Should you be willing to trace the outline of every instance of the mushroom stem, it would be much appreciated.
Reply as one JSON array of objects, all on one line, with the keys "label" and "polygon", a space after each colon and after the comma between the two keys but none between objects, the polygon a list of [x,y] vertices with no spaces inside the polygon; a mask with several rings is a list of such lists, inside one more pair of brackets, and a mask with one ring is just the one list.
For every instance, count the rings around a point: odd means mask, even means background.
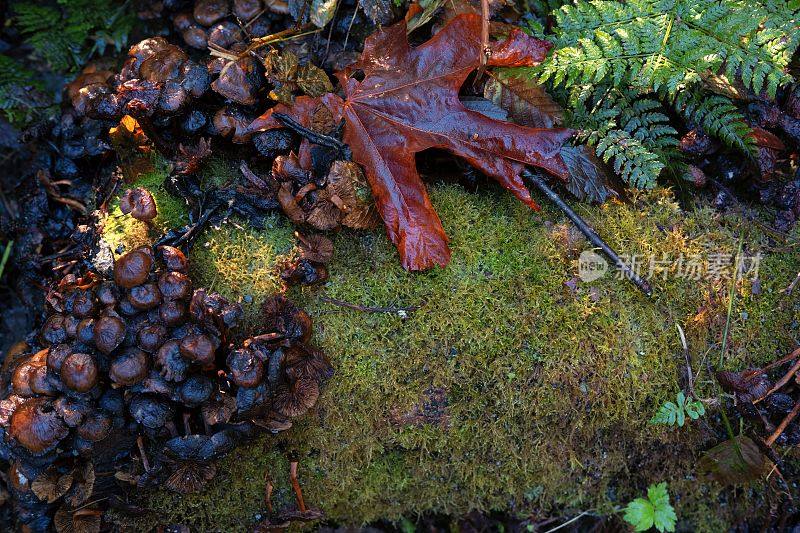
[{"label": "mushroom stem", "polygon": [[169,432],[172,437],[174,437],[178,436],[178,432],[176,427],[173,421],[172,420],[168,420],[165,424],[165,426]]},{"label": "mushroom stem", "polygon": [[269,513],[273,513],[273,507],[271,501],[274,486],[269,475],[268,470],[265,474],[265,483],[266,481],[265,490],[265,503]]},{"label": "mushroom stem", "polygon": [[186,412],[183,412],[185,413],[182,413],[182,417],[184,426],[185,435],[191,435],[192,433],[191,427],[190,424],[190,417],[191,417],[190,413]]},{"label": "mushroom stem", "polygon": [[294,202],[300,202],[308,193],[317,189],[317,185],[312,182],[307,184],[300,189],[294,197]]},{"label": "mushroom stem", "polygon": [[146,472],[150,472],[150,465],[147,457],[143,440],[141,435],[137,437],[137,445],[139,449],[142,460],[143,466]]},{"label": "mushroom stem", "polygon": [[297,476],[297,470],[298,462],[293,460],[290,464],[290,480],[295,494],[299,509],[301,513],[305,513],[307,510],[303,497],[302,492]]}]

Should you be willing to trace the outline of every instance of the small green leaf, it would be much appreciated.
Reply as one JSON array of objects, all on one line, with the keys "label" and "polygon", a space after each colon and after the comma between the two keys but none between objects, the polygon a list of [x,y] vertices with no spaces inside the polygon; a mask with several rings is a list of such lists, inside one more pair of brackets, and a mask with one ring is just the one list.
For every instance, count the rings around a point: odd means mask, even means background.
[{"label": "small green leaf", "polygon": [[655,510],[651,503],[647,500],[642,498],[637,498],[628,504],[623,519],[635,527],[635,531],[645,531],[649,529],[653,526],[655,518]]},{"label": "small green leaf", "polygon": [[659,532],[674,532],[677,518],[673,508],[669,502],[669,496],[666,482],[662,482],[655,485],[649,485],[647,492],[647,498],[638,498],[629,503],[623,516],[624,520],[633,525],[636,531],[645,531],[655,526]]}]

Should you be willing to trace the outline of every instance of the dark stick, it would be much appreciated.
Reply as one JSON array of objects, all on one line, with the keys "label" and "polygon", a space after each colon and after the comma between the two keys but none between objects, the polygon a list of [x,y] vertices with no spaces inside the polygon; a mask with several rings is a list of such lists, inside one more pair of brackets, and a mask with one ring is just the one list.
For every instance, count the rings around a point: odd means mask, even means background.
[{"label": "dark stick", "polygon": [[521,175],[531,182],[557,206],[558,206],[593,245],[601,249],[606,256],[622,271],[624,275],[642,291],[646,296],[652,296],[652,289],[648,282],[636,274],[617,254],[614,250],[610,248],[594,230],[558,196],[556,192],[550,188],[540,175],[524,170]]},{"label": "dark stick", "polygon": [[338,150],[344,159],[351,160],[352,154],[349,146],[334,137],[318,133],[303,126],[288,115],[281,113],[275,113],[271,115],[285,127],[291,130],[310,141],[312,143],[324,146]]}]

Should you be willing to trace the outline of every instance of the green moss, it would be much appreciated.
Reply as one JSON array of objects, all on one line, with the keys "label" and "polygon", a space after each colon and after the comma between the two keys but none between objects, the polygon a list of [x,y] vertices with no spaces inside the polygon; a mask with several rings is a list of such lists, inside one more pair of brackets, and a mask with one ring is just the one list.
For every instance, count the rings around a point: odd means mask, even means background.
[{"label": "green moss", "polygon": [[[168,174],[167,162],[155,155],[154,160],[154,169],[150,172],[144,174],[133,183],[122,186],[115,197],[111,202],[108,213],[102,222],[104,227],[104,236],[114,250],[128,251],[138,246],[149,244],[166,230],[183,226],[188,222],[188,217],[186,205],[184,201],[168,193],[164,188],[163,183]],[[155,201],[157,209],[157,217],[149,224],[135,219],[128,215],[122,214],[119,207],[119,196],[125,189],[132,187],[143,187],[151,193]]]},{"label": "green moss", "polygon": [[[239,449],[220,463],[220,474],[206,493],[186,498],[160,492],[151,497],[152,520],[181,522],[202,530],[244,530],[263,509],[264,473],[277,484],[276,506],[290,499],[287,465],[273,453],[275,442],[302,455],[300,473],[307,501],[338,523],[355,524],[381,519],[395,520],[428,512],[461,514],[473,509],[497,509],[520,513],[613,512],[655,481],[668,480],[679,517],[694,531],[717,531],[735,517],[735,494],[726,492],[727,507],[717,505],[723,489],[696,479],[693,466],[701,450],[719,442],[718,422],[695,423],[679,431],[647,425],[652,413],[684,384],[685,362],[676,325],[686,330],[699,395],[710,398],[716,389],[704,361],[718,361],[730,278],[695,281],[672,274],[655,281],[655,296],[650,300],[613,275],[572,288],[564,285],[577,275],[577,255],[590,245],[574,241],[562,215],[549,208],[537,216],[495,188],[473,195],[454,185],[431,186],[431,196],[451,239],[453,259],[447,268],[414,274],[401,270],[396,252],[382,232],[339,232],[330,280],[323,288],[292,290],[292,295],[315,317],[315,337],[332,359],[337,371],[322,396],[316,413],[282,436]],[[781,293],[800,268],[800,257],[787,251],[771,251],[758,229],[708,210],[682,211],[667,190],[633,198],[631,205],[613,202],[600,207],[580,206],[579,210],[621,253],[711,258],[718,253],[733,254],[743,234],[749,254],[762,251],[760,294],[754,294],[749,281],[739,283],[725,368],[737,368],[766,361],[792,347],[799,309]],[[278,225],[261,233],[229,226],[213,234],[191,256],[202,281],[231,296],[252,295],[255,305],[277,287],[269,268],[273,258],[291,248],[290,230]],[[325,303],[320,295],[369,306],[422,306],[413,313],[364,313]]]}]

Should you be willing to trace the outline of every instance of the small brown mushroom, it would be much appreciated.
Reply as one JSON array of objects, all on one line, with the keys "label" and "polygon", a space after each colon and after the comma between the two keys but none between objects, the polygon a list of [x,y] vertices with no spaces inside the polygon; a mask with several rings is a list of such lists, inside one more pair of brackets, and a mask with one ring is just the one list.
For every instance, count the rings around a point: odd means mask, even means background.
[{"label": "small brown mushroom", "polygon": [[333,242],[325,236],[317,234],[306,236],[301,235],[298,231],[296,235],[300,241],[300,249],[303,257],[313,262],[322,263],[327,263],[332,259],[334,250]]},{"label": "small brown mushroom", "polygon": [[162,302],[162,296],[156,283],[151,282],[139,285],[132,288],[129,295],[129,299],[134,308],[141,310],[148,310],[156,307]]},{"label": "small brown mushroom", "polygon": [[42,341],[51,344],[56,344],[65,342],[68,338],[67,324],[66,317],[60,314],[53,314],[47,319],[40,332],[40,337]]},{"label": "small brown mushroom", "polygon": [[165,379],[169,381],[179,382],[183,381],[189,365],[188,361],[182,357],[180,350],[180,342],[176,340],[172,339],[164,343],[157,351],[155,357],[155,365]]},{"label": "small brown mushroom", "polygon": [[188,261],[182,251],[174,247],[165,245],[160,247],[159,250],[167,270],[184,273],[184,274],[188,272]]},{"label": "small brown mushroom", "polygon": [[119,385],[130,386],[135,384],[147,377],[149,366],[149,358],[145,352],[137,348],[129,348],[112,362],[109,371],[109,376],[112,381]]},{"label": "small brown mushroom", "polygon": [[262,4],[261,0],[234,0],[233,5],[233,13],[238,19],[244,22],[248,22],[256,16],[262,11]]},{"label": "small brown mushroom", "polygon": [[98,442],[104,439],[110,434],[112,427],[112,421],[110,416],[102,411],[95,411],[87,416],[81,425],[78,427],[77,432],[80,437],[91,442]]},{"label": "small brown mushroom", "polygon": [[149,191],[138,186],[137,188],[125,190],[120,199],[120,209],[123,214],[129,214],[135,219],[148,222],[154,219],[157,215],[157,210],[154,198]]},{"label": "small brown mushroom", "polygon": [[227,16],[230,12],[229,0],[198,0],[195,4],[193,14],[196,21],[205,26],[210,26],[219,20]]},{"label": "small brown mushroom", "polygon": [[83,353],[73,353],[64,359],[63,363],[60,370],[60,376],[63,383],[72,390],[83,393],[92,389],[98,381],[98,369],[96,361],[91,355]]},{"label": "small brown mushroom", "polygon": [[33,455],[40,455],[48,452],[55,448],[60,441],[67,436],[69,430],[57,414],[51,402],[43,398],[33,398],[18,407],[10,418],[8,434],[16,442],[23,446]]},{"label": "small brown mushroom", "polygon": [[180,352],[183,357],[191,361],[195,361],[203,365],[211,365],[214,361],[216,348],[215,344],[209,336],[202,334],[191,334],[183,338],[180,343]]},{"label": "small brown mushroom", "polygon": [[76,339],[80,342],[88,345],[92,345],[94,341],[94,328],[95,320],[92,318],[85,318],[79,322],[76,331]]},{"label": "small brown mushroom", "polygon": [[166,481],[165,485],[168,489],[181,494],[189,494],[197,492],[203,489],[216,475],[216,468],[213,463],[200,463],[192,461],[180,461],[175,470]]},{"label": "small brown mushroom", "polygon": [[319,394],[318,383],[314,380],[301,378],[290,384],[285,384],[278,387],[274,401],[274,406],[277,412],[288,417],[295,417],[300,416],[308,411],[317,401]]},{"label": "small brown mushroom", "polygon": [[96,290],[96,297],[102,305],[108,306],[112,306],[116,305],[119,299],[119,292],[114,283],[105,281],[101,283]]},{"label": "small brown mushroom", "polygon": [[105,315],[96,320],[94,326],[94,343],[96,348],[101,352],[105,354],[109,354],[121,344],[125,337],[126,325],[119,317],[109,315]]},{"label": "small brown mushroom", "polygon": [[125,254],[116,261],[114,269],[114,279],[117,285],[126,288],[132,288],[145,282],[153,265],[152,257],[142,250],[138,249]]},{"label": "small brown mushroom", "polygon": [[163,344],[168,334],[167,328],[159,324],[150,324],[141,328],[137,334],[137,343],[140,348],[146,352],[151,353],[159,349]]},{"label": "small brown mushroom", "polygon": [[193,24],[182,31],[181,35],[185,43],[189,46],[196,49],[203,50],[207,49],[208,42],[207,33],[205,29],[197,25]]},{"label": "small brown mushroom", "polygon": [[186,318],[186,305],[179,301],[165,301],[159,308],[159,318],[164,324],[171,327],[176,326],[184,322]]},{"label": "small brown mushroom", "polygon": [[60,344],[49,347],[47,355],[46,362],[49,369],[56,374],[60,373],[62,362],[63,364],[64,359],[72,353],[72,348],[67,344]]},{"label": "small brown mushroom", "polygon": [[169,271],[161,275],[158,281],[158,286],[165,300],[175,300],[188,298],[191,294],[191,282],[188,276],[183,273],[175,271]]},{"label": "small brown mushroom", "polygon": [[264,377],[264,367],[263,363],[252,349],[243,348],[232,351],[227,360],[227,364],[231,373],[231,378],[233,382],[242,387],[255,387],[263,381]]}]

